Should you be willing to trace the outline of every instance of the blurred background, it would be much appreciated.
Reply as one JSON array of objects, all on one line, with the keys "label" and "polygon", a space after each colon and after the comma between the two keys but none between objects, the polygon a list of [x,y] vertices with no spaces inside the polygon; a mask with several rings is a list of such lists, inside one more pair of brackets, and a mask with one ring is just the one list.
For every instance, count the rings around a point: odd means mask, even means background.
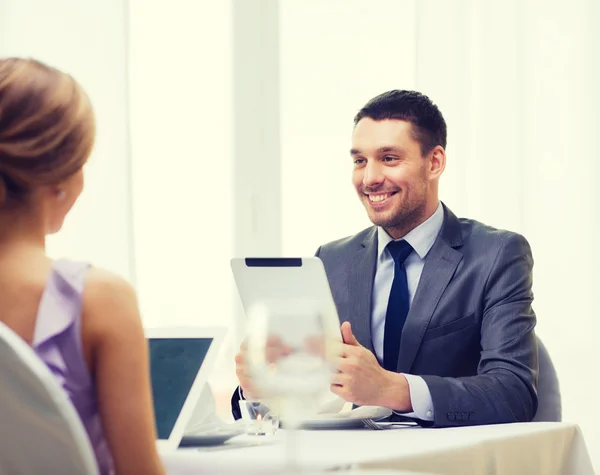
[{"label": "blurred background", "polygon": [[351,186],[350,137],[354,113],[370,98],[388,89],[415,89],[428,95],[439,106],[448,124],[447,168],[441,183],[441,198],[456,214],[524,234],[534,252],[534,307],[538,316],[538,333],[547,346],[557,368],[562,389],[564,419],[581,425],[596,468],[600,468],[600,415],[594,406],[600,374],[600,309],[596,292],[600,292],[600,192],[597,186],[600,170],[596,135],[600,128],[600,2],[593,0],[201,0],[1,0],[0,5],[0,56],[32,56],[71,73],[89,92],[99,120],[97,146],[87,168],[87,186],[61,234],[50,239],[50,254],[86,260],[124,275],[136,286],[146,326],[217,325],[230,328],[211,382],[222,415],[228,414],[229,396],[236,384],[233,358],[244,332],[244,320],[229,268],[230,257],[249,255],[312,255],[320,244],[357,232],[370,224]]}]

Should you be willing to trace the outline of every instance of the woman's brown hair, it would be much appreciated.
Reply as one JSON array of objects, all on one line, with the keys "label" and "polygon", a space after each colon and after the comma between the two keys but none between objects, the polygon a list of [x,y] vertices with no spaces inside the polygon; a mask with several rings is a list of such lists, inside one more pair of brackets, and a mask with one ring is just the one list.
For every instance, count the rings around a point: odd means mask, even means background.
[{"label": "woman's brown hair", "polygon": [[32,190],[40,186],[57,184],[79,171],[87,160],[93,147],[95,135],[95,123],[93,111],[87,95],[72,77],[56,69],[31,59],[9,58],[0,60],[0,209],[23,202]]}]

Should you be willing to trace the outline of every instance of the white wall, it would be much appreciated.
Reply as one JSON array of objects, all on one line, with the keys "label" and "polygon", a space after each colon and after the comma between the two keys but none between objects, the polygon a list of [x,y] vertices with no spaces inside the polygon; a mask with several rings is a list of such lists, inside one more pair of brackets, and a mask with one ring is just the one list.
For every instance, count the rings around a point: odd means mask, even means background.
[{"label": "white wall", "polygon": [[69,257],[88,261],[116,272],[129,279],[133,277],[130,256],[130,227],[127,125],[125,23],[125,9],[121,0],[86,1],[76,0],[54,0],[50,2],[39,0],[1,0],[0,5],[0,56],[19,56],[34,57],[62,69],[71,74],[81,83],[91,97],[96,112],[98,133],[96,146],[86,170],[86,186],[80,200],[67,220],[61,233],[49,239],[48,252],[55,257]]},{"label": "white wall", "polygon": [[413,88],[415,84],[415,5],[413,0],[347,0],[343,4],[318,0],[288,0],[280,2],[281,36],[281,129],[282,157],[281,163],[282,251],[284,255],[311,255],[325,242],[352,234],[370,224],[351,184],[350,138],[354,116],[367,100],[379,93],[392,88]]},{"label": "white wall", "polygon": [[[229,263],[232,251],[233,208],[231,122],[231,5],[227,2],[198,2],[194,0],[180,0],[167,3],[155,0],[130,0],[129,5],[129,62],[132,153],[132,179],[134,255],[136,281],[144,322],[148,326],[232,326],[233,304]],[[228,390],[234,389],[233,354],[229,352],[229,358],[220,358],[214,375],[217,385],[228,384]]]}]

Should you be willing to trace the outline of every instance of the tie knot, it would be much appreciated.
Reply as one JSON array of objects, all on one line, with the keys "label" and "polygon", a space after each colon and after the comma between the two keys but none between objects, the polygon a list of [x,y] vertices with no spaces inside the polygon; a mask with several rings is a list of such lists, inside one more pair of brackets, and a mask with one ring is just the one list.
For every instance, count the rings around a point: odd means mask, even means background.
[{"label": "tie knot", "polygon": [[389,251],[393,258],[396,263],[402,264],[413,250],[412,246],[408,242],[404,240],[397,241],[390,241],[386,247]]}]

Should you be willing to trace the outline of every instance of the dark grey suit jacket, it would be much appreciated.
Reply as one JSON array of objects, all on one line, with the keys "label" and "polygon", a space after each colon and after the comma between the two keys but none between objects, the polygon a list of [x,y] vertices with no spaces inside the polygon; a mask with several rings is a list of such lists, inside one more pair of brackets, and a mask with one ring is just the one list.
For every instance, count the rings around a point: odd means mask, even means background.
[{"label": "dark grey suit jacket", "polygon": [[[441,427],[530,421],[537,411],[537,345],[534,330],[536,319],[532,306],[532,256],[528,241],[519,234],[495,229],[472,220],[458,218],[444,205],[444,222],[440,233],[426,258],[419,284],[402,333],[397,371],[422,376],[431,392],[435,415],[433,426]],[[371,332],[371,301],[377,254],[377,227],[371,227],[354,236],[321,246],[316,254],[323,261],[341,322],[349,321],[357,338],[362,345],[373,351]]]}]

